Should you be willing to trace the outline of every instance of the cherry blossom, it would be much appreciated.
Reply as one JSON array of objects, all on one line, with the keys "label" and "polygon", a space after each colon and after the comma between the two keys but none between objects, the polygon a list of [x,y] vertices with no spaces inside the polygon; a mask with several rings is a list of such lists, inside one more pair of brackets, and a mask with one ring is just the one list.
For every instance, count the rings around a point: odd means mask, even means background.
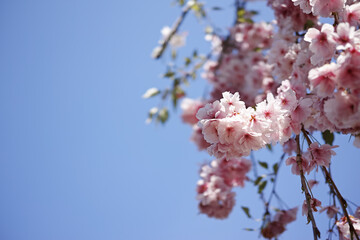
[{"label": "cherry blossom", "polygon": [[313,52],[313,56],[311,58],[311,63],[315,65],[320,64],[321,64],[332,58],[336,48],[336,42],[334,38],[335,34],[334,31],[334,27],[331,25],[326,23],[321,26],[321,31],[315,28],[310,28],[305,35],[304,38],[305,41],[310,42],[309,49]]}]

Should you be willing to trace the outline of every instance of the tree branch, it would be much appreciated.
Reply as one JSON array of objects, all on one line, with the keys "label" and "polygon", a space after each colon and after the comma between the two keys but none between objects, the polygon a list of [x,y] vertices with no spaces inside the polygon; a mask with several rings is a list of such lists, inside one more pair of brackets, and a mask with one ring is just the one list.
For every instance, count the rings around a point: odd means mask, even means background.
[{"label": "tree branch", "polygon": [[[325,176],[326,181],[329,185],[331,191],[334,192],[337,197],[337,198],[339,201],[344,214],[347,220],[350,230],[350,236],[351,240],[353,240],[353,235],[355,235],[356,239],[359,240],[360,240],[358,235],[352,223],[349,215],[347,211],[347,203],[345,199],[342,196],[336,185],[326,167],[322,166],[321,167],[321,168]],[[308,136],[308,132],[303,128],[302,129],[303,135],[304,135],[307,142],[309,146],[310,146],[312,142]]]},{"label": "tree branch", "polygon": [[299,135],[296,136],[297,150],[297,154],[296,158],[297,164],[300,170],[300,174],[301,180],[302,189],[305,193],[306,200],[308,211],[308,219],[311,221],[312,225],[314,240],[317,240],[319,236],[320,239],[320,233],[316,225],[315,219],[311,208],[311,196],[308,189],[306,182],[306,177],[305,179],[304,172],[302,166],[302,162],[300,144],[300,139]]},{"label": "tree branch", "polygon": [[191,9],[193,5],[189,4],[187,4],[187,5],[183,10],[180,16],[176,21],[173,26],[170,33],[163,41],[160,46],[160,49],[154,56],[155,59],[159,59],[161,57],[167,46],[172,37],[175,35],[183,21],[184,21],[185,17],[187,14]]}]

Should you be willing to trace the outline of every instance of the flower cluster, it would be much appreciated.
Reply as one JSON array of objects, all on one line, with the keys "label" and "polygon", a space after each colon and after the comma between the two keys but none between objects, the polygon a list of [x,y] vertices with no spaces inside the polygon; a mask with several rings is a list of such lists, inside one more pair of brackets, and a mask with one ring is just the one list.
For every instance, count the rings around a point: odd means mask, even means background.
[{"label": "flower cluster", "polygon": [[222,219],[227,217],[231,211],[235,203],[235,193],[231,192],[232,188],[238,186],[243,187],[244,183],[247,178],[246,175],[251,168],[251,162],[244,158],[223,158],[214,160],[208,165],[202,166],[200,173],[202,179],[198,181],[197,193],[198,193],[197,199],[200,201],[199,206],[200,212],[204,213],[211,217]]},{"label": "flower cluster", "polygon": [[[350,233],[350,228],[347,219],[348,218],[344,216],[337,222],[336,223],[337,226],[341,235],[340,238],[342,240],[346,240],[355,239],[354,234],[351,235],[353,235],[351,238]],[[360,219],[359,217],[357,218],[351,215],[349,216],[352,223],[357,234],[360,235]]]},{"label": "flower cluster", "polygon": [[[353,0],[268,0],[267,5],[274,10],[275,19],[271,24],[263,22],[256,23],[249,19],[252,13],[239,8],[237,12],[237,22],[228,30],[228,36],[224,37],[214,33],[208,33],[206,37],[212,44],[212,56],[204,61],[202,77],[210,83],[212,88],[207,99],[198,100],[184,99],[181,106],[183,111],[182,120],[193,127],[192,140],[200,150],[206,150],[217,159],[201,168],[197,191],[200,212],[212,217],[223,219],[229,215],[235,203],[235,194],[231,189],[238,186],[243,187],[247,179],[246,175],[251,167],[251,162],[244,158],[252,152],[270,145],[281,144],[285,155],[289,156],[284,163],[291,166],[291,172],[296,175],[301,175],[302,188],[306,197],[302,206],[302,213],[313,221],[311,212],[326,212],[329,218],[335,222],[339,213],[335,203],[326,207],[321,207],[321,202],[309,193],[314,185],[320,183],[315,180],[306,181],[305,173],[310,174],[314,169],[323,171],[330,186],[330,192],[344,206],[343,199],[339,192],[334,190],[334,182],[329,180],[330,174],[331,157],[336,154],[331,140],[324,139],[326,144],[321,144],[310,136],[316,132],[331,134],[335,132],[354,136],[354,146],[360,147],[360,3]],[[287,224],[296,219],[297,207],[286,211],[277,212],[274,218],[264,218],[261,233],[267,239],[275,238],[285,231]],[[350,239],[350,231],[347,219],[343,218],[336,223],[342,239]],[[360,217],[358,212],[351,219],[356,231],[360,231]],[[272,182],[276,182],[277,165],[273,165]],[[307,150],[300,142],[300,135],[304,136],[308,145]],[[323,18],[333,18],[333,24],[322,23]],[[269,205],[264,199],[267,215]],[[177,35],[174,40],[179,40]]]},{"label": "flower cluster", "polygon": [[[314,142],[309,147],[307,152],[303,153],[301,157],[300,158],[302,169],[303,171],[308,173],[308,174],[316,167],[320,166],[329,167],[330,165],[331,156],[336,154],[332,149],[337,147],[339,146],[331,146],[327,144],[326,144],[319,146],[319,144],[315,142]],[[286,160],[286,165],[292,165],[292,173],[296,175],[300,175],[300,168],[297,162],[297,158],[294,156],[290,157]]]},{"label": "flower cluster", "polygon": [[298,100],[295,93],[288,85],[289,81],[284,81],[279,90],[279,94],[275,98],[270,92],[267,96],[267,99],[259,103],[254,107],[246,107],[245,103],[241,101],[238,93],[232,94],[228,92],[223,93],[223,98],[219,101],[207,104],[197,112],[197,116],[199,120],[199,126],[202,130],[205,140],[211,145],[208,149],[209,153],[219,158],[226,156],[229,157],[235,157],[248,156],[252,150],[257,150],[262,148],[267,144],[284,143],[290,139],[292,132],[299,132],[301,124],[305,124],[311,114],[312,98],[301,98]]},{"label": "flower cluster", "polygon": [[276,213],[273,220],[267,223],[265,227],[261,230],[261,233],[264,238],[270,239],[275,238],[285,231],[286,229],[286,225],[296,220],[296,217],[298,209],[297,207],[287,210],[283,210]]}]

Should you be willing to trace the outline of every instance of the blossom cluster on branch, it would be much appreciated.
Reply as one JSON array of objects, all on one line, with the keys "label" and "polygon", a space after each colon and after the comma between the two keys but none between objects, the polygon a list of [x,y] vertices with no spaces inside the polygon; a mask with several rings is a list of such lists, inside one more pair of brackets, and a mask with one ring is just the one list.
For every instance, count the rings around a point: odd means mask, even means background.
[{"label": "blossom cluster on branch", "polygon": [[[333,146],[334,133],[349,134],[354,138],[354,145],[360,148],[360,2],[349,0],[268,0],[267,4],[274,12],[275,20],[271,23],[253,21],[252,16],[256,13],[245,9],[246,1],[235,0],[236,20],[234,25],[229,28],[227,36],[222,36],[214,31],[207,32],[206,39],[212,43],[211,54],[197,63],[195,70],[202,67],[203,71],[201,75],[212,87],[209,97],[201,99],[184,99],[181,104],[183,121],[193,127],[192,140],[200,150],[205,150],[216,159],[201,167],[197,190],[200,212],[212,217],[222,219],[227,217],[235,204],[235,194],[231,189],[252,181],[259,189],[259,196],[263,200],[265,211],[261,228],[262,236],[269,239],[275,238],[285,231],[286,225],[296,219],[297,208],[278,210],[272,219],[269,210],[272,196],[278,196],[275,186],[278,169],[282,160],[273,167],[273,189],[270,194],[270,199],[266,200],[262,189],[266,187],[266,182],[255,173],[256,180],[252,180],[247,175],[253,166],[260,164],[246,158],[254,151],[277,144],[283,145],[284,154],[289,157],[285,160],[286,165],[291,165],[291,173],[299,175],[304,197],[299,203],[303,202],[302,212],[312,224],[314,240],[321,236],[313,212],[326,212],[328,217],[333,221],[332,233],[335,226],[341,239],[359,239],[360,231],[360,223],[359,208],[351,216],[347,204],[330,173],[331,157],[337,153],[333,150],[340,146]],[[305,179],[312,171],[322,172],[329,187],[329,194],[334,198],[330,205],[323,205],[311,191],[315,181]],[[175,73],[171,75],[177,88],[186,82],[187,77],[195,73],[181,70],[182,77],[176,77]],[[203,5],[195,1],[189,1],[185,6],[185,11],[194,10],[203,11]],[[173,39],[167,39],[171,45],[181,46],[185,39],[178,44],[181,35],[172,32]],[[311,136],[317,132],[322,133],[325,143],[321,144]],[[300,147],[300,135],[308,143],[308,148]],[[187,58],[186,67],[194,60]],[[167,37],[172,30],[167,29]],[[180,26],[177,21],[176,30]]]}]

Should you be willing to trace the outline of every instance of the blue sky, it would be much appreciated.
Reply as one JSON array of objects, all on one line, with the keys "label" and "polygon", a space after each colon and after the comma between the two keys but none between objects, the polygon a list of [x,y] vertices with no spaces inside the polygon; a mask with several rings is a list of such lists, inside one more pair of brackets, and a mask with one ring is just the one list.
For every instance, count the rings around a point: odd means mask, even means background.
[{"label": "blue sky", "polygon": [[[178,112],[171,112],[171,119],[165,127],[145,124],[147,110],[157,104],[157,100],[144,100],[140,98],[147,88],[155,86],[167,86],[167,81],[159,77],[165,68],[165,62],[151,60],[150,54],[160,37],[160,29],[166,25],[170,25],[179,14],[179,9],[171,6],[168,0],[149,1],[81,0],[48,1],[37,0],[33,1],[0,1],[0,111],[2,116],[0,122],[0,240],[68,240],[85,239],[89,240],[106,239],[110,240],[161,239],[223,239],[256,238],[257,234],[245,232],[242,228],[258,226],[252,221],[247,220],[239,206],[254,206],[251,212],[260,217],[262,205],[257,200],[255,190],[249,187],[238,191],[237,204],[229,219],[220,221],[211,219],[198,214],[195,192],[199,164],[212,159],[207,154],[198,152],[189,140],[191,129],[181,123]],[[359,161],[354,161],[359,152],[344,136],[339,143],[345,144],[334,161],[335,169],[344,168],[342,172],[333,171],[345,196],[352,196],[359,204],[360,198],[355,183],[359,183]],[[290,168],[283,166],[281,176],[285,181],[279,184],[289,205],[296,206],[302,198],[298,177],[290,175]],[[188,45],[201,45],[201,49],[206,50],[209,46],[203,44],[202,33],[204,25],[199,26],[193,16],[189,17],[181,28],[189,33]],[[289,235],[284,235],[284,239],[303,239],[312,233],[299,214],[300,221],[289,226]],[[214,19],[224,26],[232,22],[232,14],[213,13]],[[270,156],[267,151],[257,152],[256,157],[262,160],[275,161],[279,158],[278,149]],[[199,80],[188,89],[193,97],[199,96],[203,91],[204,83]],[[220,1],[229,10],[232,1]],[[219,4],[216,0],[208,2],[212,6]],[[255,9],[263,4],[254,4]]]}]

